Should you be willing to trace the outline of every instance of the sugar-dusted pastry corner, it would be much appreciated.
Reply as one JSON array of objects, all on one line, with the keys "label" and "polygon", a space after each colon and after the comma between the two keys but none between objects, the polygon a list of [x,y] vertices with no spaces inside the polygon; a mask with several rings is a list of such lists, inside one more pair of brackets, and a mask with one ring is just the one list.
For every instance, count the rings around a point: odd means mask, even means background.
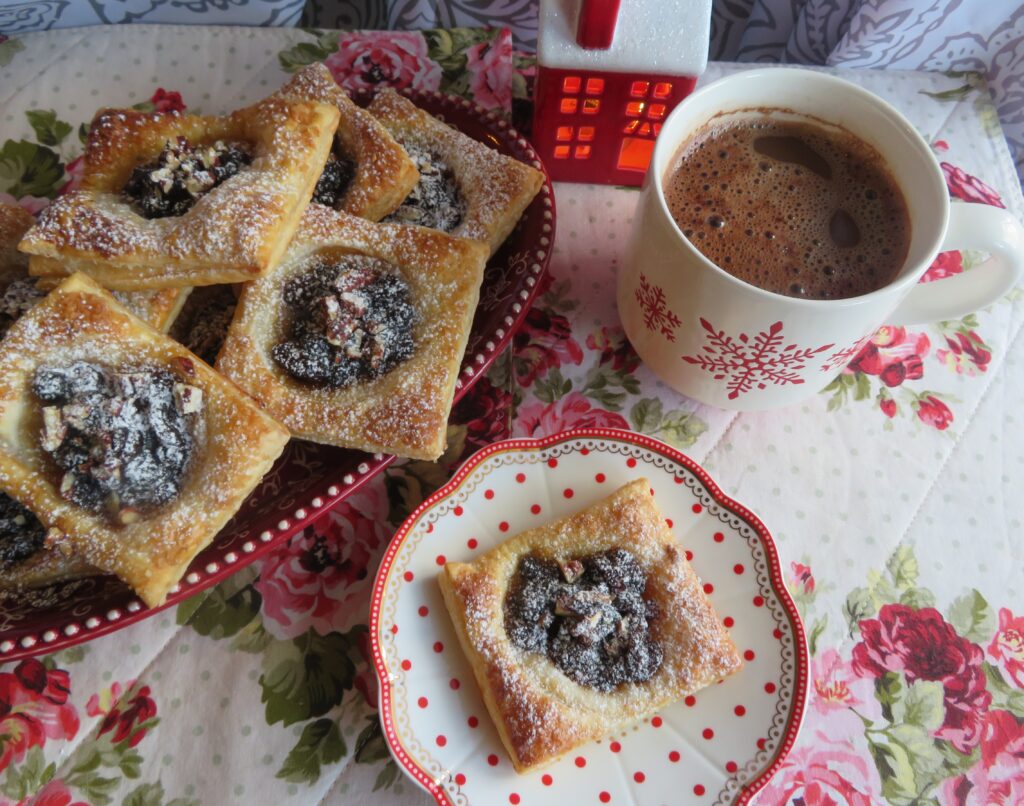
[{"label": "sugar-dusted pastry corner", "polygon": [[600,738],[740,669],[740,656],[655,504],[648,481],[641,477],[578,513],[516,535],[470,563],[447,562],[439,578],[443,597],[490,714],[517,771],[523,772],[550,763],[581,744]]},{"label": "sugar-dusted pastry corner", "polygon": [[0,345],[0,488],[32,512],[47,529],[58,529],[69,552],[95,568],[121,577],[150,607],[160,605],[198,552],[207,546],[273,464],[289,439],[287,430],[255,406],[249,397],[179,344],[140,321],[95,282],[81,273],[71,276],[14,323]]}]

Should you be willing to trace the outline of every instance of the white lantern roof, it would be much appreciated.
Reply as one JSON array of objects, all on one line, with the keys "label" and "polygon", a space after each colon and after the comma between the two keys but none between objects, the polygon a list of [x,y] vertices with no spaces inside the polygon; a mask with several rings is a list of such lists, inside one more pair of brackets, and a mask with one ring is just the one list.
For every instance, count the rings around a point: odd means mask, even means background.
[{"label": "white lantern roof", "polygon": [[558,69],[686,76],[699,76],[706,67],[709,47],[711,0],[622,0],[612,43],[610,49],[586,49],[576,43],[577,22],[582,0],[540,0],[538,44],[538,61],[541,66]]}]

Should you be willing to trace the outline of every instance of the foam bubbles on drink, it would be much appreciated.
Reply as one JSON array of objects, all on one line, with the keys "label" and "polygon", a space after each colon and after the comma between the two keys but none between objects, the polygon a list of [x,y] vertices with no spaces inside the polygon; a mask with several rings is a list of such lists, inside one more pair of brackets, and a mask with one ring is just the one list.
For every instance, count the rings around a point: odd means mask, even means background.
[{"label": "foam bubbles on drink", "polygon": [[875,149],[843,129],[828,129],[810,122],[777,120],[766,117],[707,127],[683,145],[665,182],[666,201],[674,218],[686,236],[707,258],[741,279],[779,294],[816,299],[835,299],[861,295],[888,284],[902,268],[909,247],[910,227],[906,204],[896,182]]}]

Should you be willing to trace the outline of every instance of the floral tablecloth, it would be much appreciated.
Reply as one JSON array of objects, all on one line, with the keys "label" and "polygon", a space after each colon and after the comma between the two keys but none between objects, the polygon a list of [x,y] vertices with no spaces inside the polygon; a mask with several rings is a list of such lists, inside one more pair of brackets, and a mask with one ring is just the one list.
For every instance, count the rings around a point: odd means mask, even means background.
[{"label": "floral tablecloth", "polygon": [[[1024,311],[1019,290],[973,316],[925,327],[882,327],[822,394],[800,407],[776,413],[738,415],[701,407],[665,389],[638,360],[622,336],[611,291],[635,203],[635,192],[607,187],[558,185],[558,229],[550,275],[515,344],[457,408],[443,461],[397,465],[260,564],[172,610],[93,643],[0,667],[0,800],[41,804],[342,803],[427,803],[390,760],[377,720],[375,679],[368,663],[367,616],[374,570],[396,525],[472,451],[497,439],[595,425],[638,429],[678,446],[705,465],[726,491],[757,511],[775,535],[810,637],[813,679],[804,730],[789,760],[757,800],[762,804],[1017,803],[1024,801],[1024,546],[1019,539],[1024,513],[1024,369],[1019,344]],[[466,94],[488,107],[521,110],[530,72],[504,31],[460,30],[389,34],[141,27],[54,32],[0,40],[0,195],[36,210],[78,179],[81,128],[100,104],[220,112],[276,89],[297,66],[322,59],[347,87],[383,81]],[[976,76],[867,71],[843,73],[901,108],[931,143],[943,165],[952,197],[1024,211],[1020,189],[985,88]],[[941,255],[924,280],[972,271],[986,256],[969,252]],[[738,67],[712,64],[705,81]]]}]

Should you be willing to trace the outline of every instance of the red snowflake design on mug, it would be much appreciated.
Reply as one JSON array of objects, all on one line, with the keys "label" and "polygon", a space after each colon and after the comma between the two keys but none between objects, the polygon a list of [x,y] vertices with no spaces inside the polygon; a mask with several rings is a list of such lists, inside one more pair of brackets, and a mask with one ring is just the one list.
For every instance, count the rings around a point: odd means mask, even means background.
[{"label": "red snowflake design on mug", "polygon": [[681,324],[681,320],[672,311],[667,308],[664,290],[659,286],[650,284],[645,275],[641,273],[640,278],[640,285],[635,292],[635,297],[643,312],[645,326],[652,332],[660,331],[669,341],[675,341],[675,329]]},{"label": "red snowflake design on mug", "polygon": [[683,355],[683,360],[713,374],[715,380],[725,380],[730,401],[756,388],[763,390],[770,383],[774,385],[801,384],[805,381],[798,373],[818,354],[833,347],[832,342],[816,348],[802,348],[794,344],[784,345],[783,323],[779,320],[752,338],[745,333],[740,333],[736,338],[714,328],[705,318],[699,320],[708,336],[700,356]]}]

